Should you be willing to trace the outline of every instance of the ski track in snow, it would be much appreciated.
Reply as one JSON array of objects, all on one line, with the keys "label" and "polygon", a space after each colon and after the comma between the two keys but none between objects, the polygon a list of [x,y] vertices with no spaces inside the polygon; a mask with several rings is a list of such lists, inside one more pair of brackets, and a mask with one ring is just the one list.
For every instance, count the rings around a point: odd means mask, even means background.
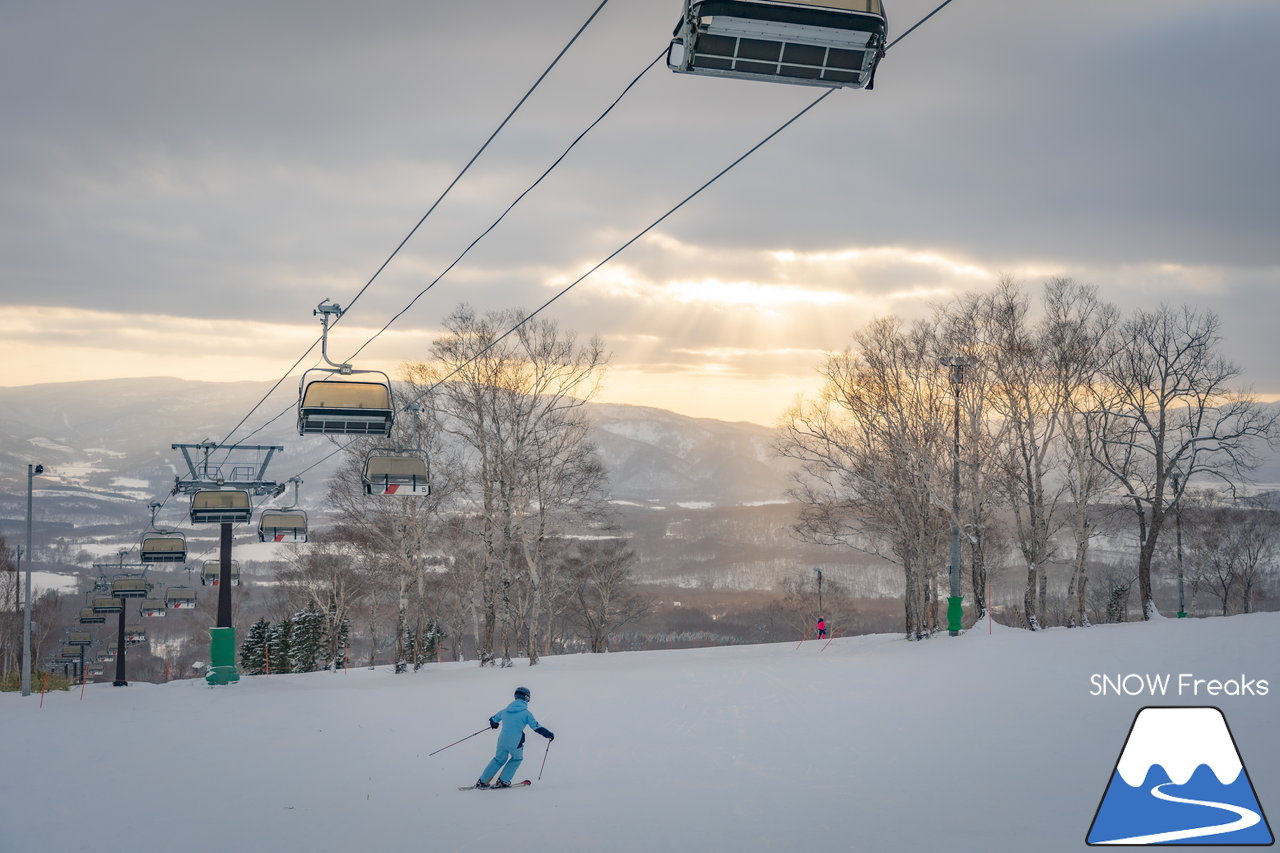
[{"label": "ski track in snow", "polygon": [[1112,840],[1095,843],[1110,845],[1140,845],[1155,844],[1204,837],[1243,830],[1255,825],[1262,819],[1258,813],[1246,808],[1230,804],[1183,798],[1166,793],[1161,789],[1176,783],[1168,782],[1155,786],[1150,793],[1156,798],[1170,802],[1207,807],[1229,811],[1237,815],[1238,819],[1229,823]]}]

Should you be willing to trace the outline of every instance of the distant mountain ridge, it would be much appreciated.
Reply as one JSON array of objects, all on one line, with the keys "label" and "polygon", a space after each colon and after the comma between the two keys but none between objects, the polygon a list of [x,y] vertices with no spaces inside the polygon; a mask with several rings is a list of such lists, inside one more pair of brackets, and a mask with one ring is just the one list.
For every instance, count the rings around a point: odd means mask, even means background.
[{"label": "distant mountain ridge", "polygon": [[[18,519],[23,513],[25,464],[39,461],[49,472],[38,484],[59,506],[53,517],[78,522],[133,522],[146,516],[146,504],[168,493],[183,461],[170,444],[221,440],[260,399],[264,403],[233,437],[234,441],[286,447],[273,461],[268,474],[279,481],[319,463],[307,476],[302,505],[322,500],[324,486],[341,457],[322,461],[334,447],[325,436],[297,436],[293,406],[298,386],[289,379],[268,396],[270,382],[217,383],[161,377],[43,384],[0,389],[0,518]],[[690,417],[651,407],[590,403],[586,409],[596,425],[594,436],[607,469],[615,501],[730,505],[782,500],[788,484],[788,465],[771,452],[774,430],[759,425]]]}]

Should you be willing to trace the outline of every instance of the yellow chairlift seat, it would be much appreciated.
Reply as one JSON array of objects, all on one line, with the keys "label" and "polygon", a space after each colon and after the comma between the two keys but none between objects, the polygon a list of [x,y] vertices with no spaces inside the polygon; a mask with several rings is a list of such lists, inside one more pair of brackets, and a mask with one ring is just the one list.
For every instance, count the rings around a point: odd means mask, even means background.
[{"label": "yellow chairlift seat", "polygon": [[140,604],[139,609],[140,615],[144,617],[163,617],[166,613],[166,604],[164,599],[155,599],[149,598],[143,600]]},{"label": "yellow chairlift seat", "polygon": [[[209,560],[202,563],[201,580],[202,585],[219,585],[221,574],[221,565],[219,560]],[[240,586],[240,567],[238,561],[233,560],[230,567],[231,581],[236,586]]]},{"label": "yellow chairlift seat", "polygon": [[375,449],[367,455],[363,475],[365,493],[371,495],[413,496],[430,494],[429,472],[425,455],[414,451],[392,451]]},{"label": "yellow chairlift seat", "polygon": [[121,577],[113,580],[111,587],[111,596],[118,598],[145,598],[149,592],[147,581],[142,577]]},{"label": "yellow chairlift seat", "polygon": [[96,614],[117,614],[123,611],[124,607],[121,599],[110,596],[102,596],[93,598],[92,609]]},{"label": "yellow chairlift seat", "polygon": [[887,21],[881,0],[687,0],[667,56],[668,67],[674,72],[834,88],[838,87],[873,88],[875,71],[886,45]]},{"label": "yellow chairlift seat", "polygon": [[[94,624],[104,624],[107,618],[103,614],[96,612],[94,608],[91,606],[80,609],[79,618],[79,623],[83,625]],[[115,601],[115,599],[110,600]]]},{"label": "yellow chairlift seat", "polygon": [[247,491],[231,489],[199,490],[192,495],[190,511],[190,519],[193,524],[206,523],[244,523],[250,520],[252,513],[251,502]]},{"label": "yellow chairlift seat", "polygon": [[389,382],[318,379],[307,380],[304,373],[299,400],[298,426],[300,435],[316,434],[335,435],[372,435],[389,436],[394,418],[392,396]]},{"label": "yellow chairlift seat", "polygon": [[157,563],[168,563],[185,562],[187,556],[186,541],[184,536],[179,533],[152,533],[143,535],[140,551],[141,562],[146,564]]},{"label": "yellow chairlift seat", "polygon": [[185,587],[173,587],[166,590],[164,602],[167,609],[195,609],[197,601],[195,590]]},{"label": "yellow chairlift seat", "polygon": [[299,509],[268,508],[261,511],[259,523],[259,542],[306,542],[308,533],[307,518],[306,513]]}]

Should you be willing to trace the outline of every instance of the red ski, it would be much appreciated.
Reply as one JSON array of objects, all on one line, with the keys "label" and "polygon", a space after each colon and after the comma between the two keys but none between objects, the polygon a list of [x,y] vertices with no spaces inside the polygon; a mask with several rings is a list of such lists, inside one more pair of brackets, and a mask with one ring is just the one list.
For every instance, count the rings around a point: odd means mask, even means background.
[{"label": "red ski", "polygon": [[533,782],[530,780],[524,780],[519,782],[514,782],[507,788],[496,788],[492,787],[486,788],[477,788],[473,785],[458,788],[460,791],[475,790],[503,790],[513,788],[518,788],[530,786]]}]

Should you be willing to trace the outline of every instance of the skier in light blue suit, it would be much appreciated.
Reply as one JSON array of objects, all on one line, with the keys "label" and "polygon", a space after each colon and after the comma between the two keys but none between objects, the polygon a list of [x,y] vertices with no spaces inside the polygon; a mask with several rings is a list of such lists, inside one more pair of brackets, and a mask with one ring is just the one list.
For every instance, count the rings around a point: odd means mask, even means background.
[{"label": "skier in light blue suit", "polygon": [[516,688],[513,700],[506,708],[489,718],[489,724],[492,729],[502,728],[498,737],[495,756],[488,764],[475,784],[476,788],[490,788],[489,780],[501,769],[498,781],[493,784],[492,788],[506,788],[511,786],[511,780],[522,761],[526,725],[549,740],[554,740],[554,734],[541,726],[527,708],[532,695],[527,687]]}]

